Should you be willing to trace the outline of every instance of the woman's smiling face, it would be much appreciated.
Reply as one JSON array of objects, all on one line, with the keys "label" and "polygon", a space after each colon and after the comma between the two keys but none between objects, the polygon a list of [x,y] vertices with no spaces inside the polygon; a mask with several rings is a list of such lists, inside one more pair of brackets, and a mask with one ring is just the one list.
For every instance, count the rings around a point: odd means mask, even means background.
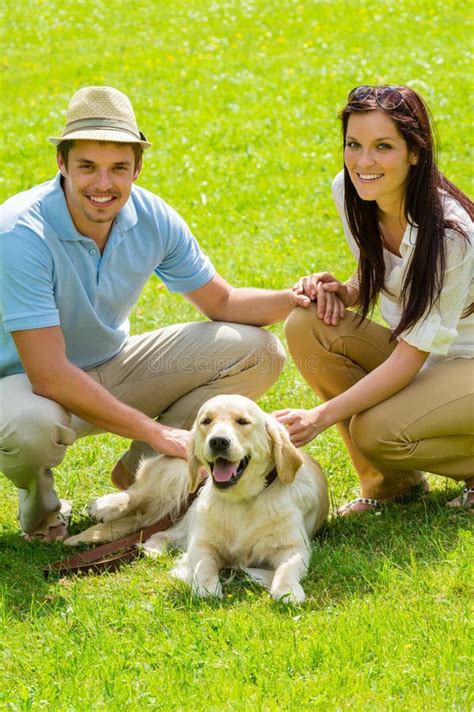
[{"label": "woman's smiling face", "polygon": [[382,111],[372,111],[361,113],[354,113],[349,116],[345,140],[344,161],[352,182],[360,198],[367,201],[375,201],[382,210],[398,210],[403,203],[410,166],[416,163],[416,155],[409,150],[406,142],[399,132],[394,122]]}]

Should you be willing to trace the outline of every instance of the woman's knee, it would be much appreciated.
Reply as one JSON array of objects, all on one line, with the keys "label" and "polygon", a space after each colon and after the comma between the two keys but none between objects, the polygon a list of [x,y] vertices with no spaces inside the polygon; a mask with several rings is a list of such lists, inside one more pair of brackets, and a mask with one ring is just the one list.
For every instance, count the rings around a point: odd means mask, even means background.
[{"label": "woman's knee", "polygon": [[311,305],[308,307],[304,307],[296,306],[290,313],[285,322],[285,335],[289,345],[296,344],[303,338],[307,337],[308,333],[314,328],[315,321],[318,320],[316,313],[316,305]]},{"label": "woman's knee", "polygon": [[296,355],[301,351],[306,353],[310,343],[312,352],[315,348],[322,353],[331,350],[331,345],[339,338],[345,336],[353,331],[356,316],[351,312],[346,312],[346,317],[340,320],[338,325],[327,324],[317,316],[317,305],[313,303],[307,307],[295,307],[288,317],[285,323],[285,334],[291,353]]},{"label": "woman's knee", "polygon": [[319,318],[317,314],[317,304],[313,303],[306,307],[297,306],[291,311],[285,323],[285,330],[287,338],[298,337],[302,331],[307,333],[311,331],[314,337],[322,341],[326,340],[331,341],[336,338],[350,334],[358,334],[360,329],[364,327],[372,324],[372,322],[367,321],[360,324],[358,314],[350,310],[346,310],[344,318],[339,319],[338,325],[330,324],[326,324],[323,319]]},{"label": "woman's knee", "polygon": [[[325,336],[325,331],[334,328],[326,325],[316,315],[316,305],[311,305],[307,308],[297,307],[292,310],[285,324],[285,332],[289,350],[296,367],[307,381],[311,383],[313,387],[319,382],[319,375],[326,370],[326,361],[329,350],[326,343],[328,339]],[[328,337],[332,336],[329,331]]]}]

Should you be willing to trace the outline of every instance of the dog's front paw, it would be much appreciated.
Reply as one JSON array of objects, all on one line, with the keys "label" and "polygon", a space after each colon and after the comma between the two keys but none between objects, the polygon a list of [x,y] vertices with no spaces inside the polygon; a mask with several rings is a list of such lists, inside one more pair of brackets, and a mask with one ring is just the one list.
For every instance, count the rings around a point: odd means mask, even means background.
[{"label": "dog's front paw", "polygon": [[189,586],[192,582],[192,573],[189,566],[187,562],[187,556],[184,552],[179,558],[170,572],[171,576],[188,584]]},{"label": "dog's front paw", "polygon": [[221,599],[223,598],[223,591],[219,580],[212,577],[199,579],[193,571],[189,563],[187,554],[185,552],[178,560],[173,568],[170,572],[171,576],[184,582],[191,586],[193,594],[201,598],[208,598],[215,597]]},{"label": "dog's front paw", "polygon": [[167,545],[167,538],[164,536],[159,534],[155,534],[141,545],[141,548],[145,555],[150,557],[155,558],[162,555],[166,551]]},{"label": "dog's front paw", "polygon": [[65,539],[62,543],[67,546],[76,546],[80,544],[87,543],[81,536],[81,534],[71,536]]},{"label": "dog's front paw", "polygon": [[213,582],[208,582],[202,583],[194,581],[192,588],[193,594],[201,598],[210,598],[214,597],[219,599],[223,599],[223,592],[222,587],[219,581],[217,583]]},{"label": "dog's front paw", "polygon": [[295,581],[285,583],[281,582],[271,588],[270,593],[272,598],[283,603],[302,604],[305,600],[305,594],[300,582]]},{"label": "dog's front paw", "polygon": [[97,521],[109,522],[119,518],[127,511],[129,500],[129,495],[125,492],[106,494],[90,502],[88,506],[88,513],[90,517]]}]

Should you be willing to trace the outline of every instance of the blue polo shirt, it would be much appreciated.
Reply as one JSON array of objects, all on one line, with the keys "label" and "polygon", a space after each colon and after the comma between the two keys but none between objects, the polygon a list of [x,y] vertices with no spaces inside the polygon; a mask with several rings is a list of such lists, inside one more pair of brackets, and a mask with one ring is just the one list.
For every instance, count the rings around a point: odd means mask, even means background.
[{"label": "blue polo shirt", "polygon": [[63,332],[69,360],[82,369],[91,368],[110,359],[122,349],[129,335],[129,313],[136,303],[146,281],[155,272],[171,292],[190,292],[203,286],[214,276],[215,271],[210,261],[202,252],[186,224],[175,211],[156,195],[134,185],[129,199],[115,219],[104,251],[101,255],[95,242],[77,231],[70,216],[58,174],[55,179],[12,197],[0,207],[0,377],[24,372],[10,332],[60,325]]}]

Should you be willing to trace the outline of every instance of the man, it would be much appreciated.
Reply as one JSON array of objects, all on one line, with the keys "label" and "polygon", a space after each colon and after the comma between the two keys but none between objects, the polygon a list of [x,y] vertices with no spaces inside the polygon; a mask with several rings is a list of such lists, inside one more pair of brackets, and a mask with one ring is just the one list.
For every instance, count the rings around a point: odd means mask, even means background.
[{"label": "man", "polygon": [[[111,87],[86,87],[75,93],[68,107],[66,127],[60,137],[49,139],[56,145],[59,173],[55,179],[12,197],[2,206],[0,224],[1,295],[0,414],[0,469],[20,490],[19,522],[27,538],[62,539],[67,535],[68,503],[59,501],[53,487],[52,468],[60,464],[68,447],[78,438],[107,430],[134,441],[112,472],[112,482],[123,489],[131,483],[140,458],[155,451],[185,458],[189,428],[201,403],[217,393],[240,393],[256,399],[276,381],[285,357],[275,336],[256,327],[284,319],[295,304],[306,305],[309,299],[290,290],[272,291],[231,287],[215,270],[180,217],[158,197],[133,185],[142,169],[142,152],[151,146],[138,128],[132,106],[126,95]],[[175,325],[130,338],[127,319],[146,281],[155,272],[170,290],[180,292],[212,321]]]}]

